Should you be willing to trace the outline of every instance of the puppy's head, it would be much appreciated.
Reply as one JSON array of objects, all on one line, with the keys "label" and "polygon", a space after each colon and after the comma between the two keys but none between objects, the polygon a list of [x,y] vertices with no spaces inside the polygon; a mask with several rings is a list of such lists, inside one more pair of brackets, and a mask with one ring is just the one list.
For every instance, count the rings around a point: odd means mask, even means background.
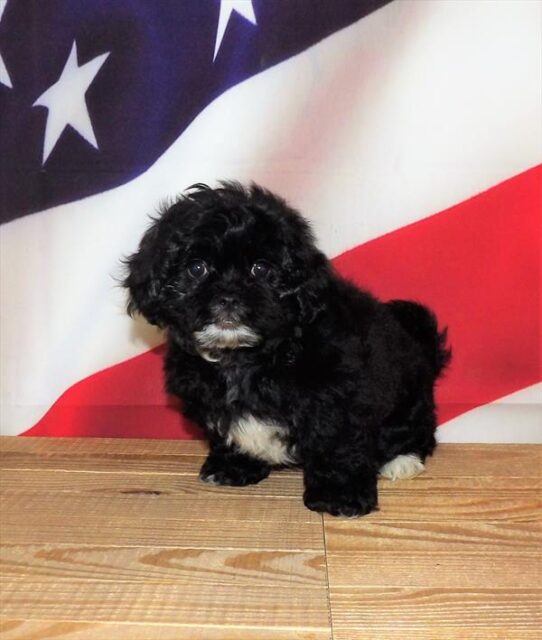
[{"label": "puppy's head", "polygon": [[220,349],[249,348],[275,337],[285,336],[297,326],[312,322],[321,308],[320,293],[329,278],[328,260],[315,248],[312,235],[306,221],[278,197],[255,185],[245,188],[236,183],[222,183],[221,187],[212,189],[204,185],[196,185],[159,216],[144,235],[137,252],[127,259],[128,273],[124,283],[129,291],[128,313],[139,311],[151,323],[167,329],[172,338],[212,359]]}]

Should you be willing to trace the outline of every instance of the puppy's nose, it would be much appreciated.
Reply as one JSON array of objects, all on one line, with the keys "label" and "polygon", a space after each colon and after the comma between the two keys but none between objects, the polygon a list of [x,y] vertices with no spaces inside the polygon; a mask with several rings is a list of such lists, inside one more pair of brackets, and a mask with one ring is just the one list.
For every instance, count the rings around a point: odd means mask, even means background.
[{"label": "puppy's nose", "polygon": [[239,300],[236,296],[230,295],[223,295],[218,298],[216,302],[217,306],[222,309],[227,310],[231,310],[236,309],[239,305]]}]

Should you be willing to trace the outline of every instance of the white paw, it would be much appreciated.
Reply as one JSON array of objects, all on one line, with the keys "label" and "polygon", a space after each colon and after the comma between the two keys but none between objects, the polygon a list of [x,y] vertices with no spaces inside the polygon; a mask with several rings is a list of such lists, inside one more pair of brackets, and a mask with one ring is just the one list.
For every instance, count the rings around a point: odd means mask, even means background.
[{"label": "white paw", "polygon": [[216,479],[214,474],[209,474],[211,475],[200,475],[200,479],[204,482],[211,485],[215,485],[215,486],[220,484]]},{"label": "white paw", "polygon": [[379,472],[381,476],[393,481],[403,479],[407,479],[416,477],[424,471],[425,467],[418,455],[414,454],[409,454],[405,455],[399,455],[395,458],[382,466]]}]

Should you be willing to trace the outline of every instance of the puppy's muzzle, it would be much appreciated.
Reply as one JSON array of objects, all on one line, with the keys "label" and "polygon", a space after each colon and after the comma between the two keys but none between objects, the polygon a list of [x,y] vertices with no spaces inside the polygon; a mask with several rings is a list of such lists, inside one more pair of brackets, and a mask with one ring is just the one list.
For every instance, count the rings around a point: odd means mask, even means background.
[{"label": "puppy's muzzle", "polygon": [[251,327],[247,326],[243,320],[244,307],[239,297],[229,291],[218,294],[210,306],[211,321],[199,331],[194,332],[194,338],[200,352],[210,353],[222,349],[235,349],[245,347],[252,347],[260,341],[260,337]]},{"label": "puppy's muzzle", "polygon": [[260,340],[260,336],[251,328],[243,324],[238,324],[231,321],[224,321],[222,322],[215,322],[207,325],[201,330],[194,333],[195,340],[200,349],[206,350],[227,349],[234,349],[244,347],[251,347],[257,344]]}]

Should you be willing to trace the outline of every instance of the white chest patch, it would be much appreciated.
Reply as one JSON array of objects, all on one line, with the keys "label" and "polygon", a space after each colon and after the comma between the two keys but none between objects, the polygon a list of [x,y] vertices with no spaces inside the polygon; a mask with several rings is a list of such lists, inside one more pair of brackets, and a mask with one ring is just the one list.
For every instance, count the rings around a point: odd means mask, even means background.
[{"label": "white chest patch", "polygon": [[287,428],[278,425],[261,422],[252,415],[239,420],[231,426],[227,439],[227,445],[236,445],[238,449],[244,453],[265,461],[273,465],[292,464],[295,460],[293,453],[287,445]]}]

